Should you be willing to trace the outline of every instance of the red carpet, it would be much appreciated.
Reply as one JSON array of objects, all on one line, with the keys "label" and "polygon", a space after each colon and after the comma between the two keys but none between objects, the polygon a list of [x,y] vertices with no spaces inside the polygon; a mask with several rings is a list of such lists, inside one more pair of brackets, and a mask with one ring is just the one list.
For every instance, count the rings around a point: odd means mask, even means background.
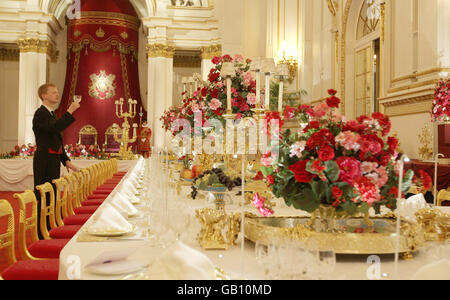
[{"label": "red carpet", "polygon": [[[15,219],[15,232],[16,234],[15,239],[16,249],[16,255],[17,259],[20,259],[20,255],[18,249],[18,242],[17,244],[18,239],[17,235],[18,235],[19,212],[19,205],[18,200],[14,199],[13,195],[18,192],[0,192],[0,200],[5,200],[9,201],[13,208]],[[6,256],[4,252],[4,250],[0,250],[0,273],[7,267]],[[3,217],[4,218],[0,218],[0,232],[4,232],[7,227],[7,218]],[[27,210],[27,216],[32,213],[30,213],[32,208],[28,209]]]}]

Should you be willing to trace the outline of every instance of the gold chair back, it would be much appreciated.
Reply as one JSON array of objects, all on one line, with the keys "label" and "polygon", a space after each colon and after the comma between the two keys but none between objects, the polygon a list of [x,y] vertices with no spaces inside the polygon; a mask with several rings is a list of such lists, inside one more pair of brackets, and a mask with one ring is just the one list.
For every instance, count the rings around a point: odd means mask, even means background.
[{"label": "gold chair back", "polygon": [[75,207],[76,202],[79,196],[78,186],[76,181],[76,177],[72,174],[68,174],[65,178],[67,182],[67,188],[68,186],[67,193],[67,207],[66,211],[68,216],[72,216],[75,215],[74,209]]},{"label": "gold chair back", "polygon": [[56,207],[55,214],[56,222],[59,227],[64,226],[63,218],[67,217],[68,215],[67,207],[68,197],[68,185],[67,181],[63,178],[60,178],[52,181],[55,184],[56,188]]},{"label": "gold chair back", "polygon": [[[33,191],[28,190],[24,192],[19,194],[15,194],[13,198],[18,199],[20,210],[19,227],[18,240],[19,252],[22,260],[35,260],[38,259],[34,257],[29,253],[26,241],[27,241],[26,236],[27,232],[30,232],[31,239],[31,243],[35,242],[39,240],[37,232],[38,225],[37,222],[37,202],[36,197]],[[26,213],[27,205],[31,205],[31,216],[27,218]]]},{"label": "gold chair back", "polygon": [[86,200],[87,196],[86,194],[85,196],[85,187],[84,189],[85,184],[84,177],[82,173],[80,172],[76,172],[72,174],[74,174],[76,178],[76,182],[78,186],[79,194],[78,192],[78,197],[76,200],[76,206],[74,207],[80,207],[82,202]]},{"label": "gold chair back", "polygon": [[[87,126],[82,127],[79,132],[79,138],[78,143],[79,145],[83,144],[88,145],[93,145],[97,146],[98,144],[98,132],[94,126],[90,125],[85,125]],[[90,137],[93,136],[94,138],[94,142],[93,144],[89,142],[87,143],[82,143],[83,137],[84,136]]]},{"label": "gold chair back", "polygon": [[6,231],[0,230],[0,251],[6,251],[7,263],[10,264],[14,264],[17,260],[15,254],[15,239],[14,241],[15,234],[14,213],[11,204],[6,200],[0,200],[0,218],[7,217],[8,219],[8,223]]},{"label": "gold chair back", "polygon": [[445,201],[450,201],[450,191],[446,190],[442,190],[438,193],[437,198],[437,206],[442,206],[442,203]]},{"label": "gold chair back", "polygon": [[[51,229],[58,228],[55,219],[55,196],[53,187],[53,186],[48,182],[35,188],[40,192],[41,196],[40,228],[42,236],[46,240],[51,239],[48,229],[47,222],[47,216],[49,219],[49,224]],[[49,194],[49,198],[47,200],[47,194]]]}]

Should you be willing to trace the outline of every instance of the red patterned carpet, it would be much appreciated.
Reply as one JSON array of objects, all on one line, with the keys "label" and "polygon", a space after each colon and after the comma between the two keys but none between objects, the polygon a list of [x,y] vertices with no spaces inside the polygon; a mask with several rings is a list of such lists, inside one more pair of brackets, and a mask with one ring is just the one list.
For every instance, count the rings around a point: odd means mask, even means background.
[{"label": "red patterned carpet", "polygon": [[[18,226],[19,220],[19,205],[18,201],[12,196],[17,192],[0,192],[0,199],[3,199],[9,201],[13,208],[15,219],[15,229],[16,235],[15,239],[16,243],[16,255],[19,260],[20,256],[18,252],[17,243]],[[3,250],[0,250],[0,274],[7,266],[6,261],[5,254]],[[7,226],[7,218],[0,218],[0,232],[4,232]]]}]

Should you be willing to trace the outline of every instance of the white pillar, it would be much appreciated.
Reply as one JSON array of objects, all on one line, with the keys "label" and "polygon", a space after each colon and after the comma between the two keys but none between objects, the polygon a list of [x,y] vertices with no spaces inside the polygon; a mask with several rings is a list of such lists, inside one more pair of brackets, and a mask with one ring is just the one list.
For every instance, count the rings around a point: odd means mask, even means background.
[{"label": "white pillar", "polygon": [[173,59],[174,47],[161,44],[153,44],[147,46],[148,60],[148,120],[152,127],[153,137],[153,145],[157,148],[161,149],[169,145],[169,141],[163,128],[160,119],[165,110],[169,108],[172,104],[173,74]]},{"label": "white pillar", "polygon": [[47,73],[47,48],[46,43],[36,38],[32,38],[28,39],[23,39],[18,41],[20,51],[19,74],[19,107],[18,130],[18,145],[31,143],[34,144],[35,140],[34,134],[32,128],[32,122],[34,114],[41,104],[41,101],[38,96],[38,89],[42,84],[46,83]]}]

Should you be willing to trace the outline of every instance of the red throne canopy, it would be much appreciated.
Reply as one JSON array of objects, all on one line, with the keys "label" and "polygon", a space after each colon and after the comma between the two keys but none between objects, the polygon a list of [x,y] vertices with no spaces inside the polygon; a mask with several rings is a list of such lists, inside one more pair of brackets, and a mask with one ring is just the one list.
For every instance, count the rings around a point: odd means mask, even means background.
[{"label": "red throne canopy", "polygon": [[[57,112],[59,116],[64,113],[72,101],[74,95],[82,95],[81,108],[75,112],[76,122],[69,127],[64,133],[64,144],[77,144],[79,130],[86,125],[93,125],[98,133],[98,144],[102,146],[105,141],[105,132],[113,123],[122,124],[123,119],[117,118],[115,102],[121,98],[125,99],[126,104],[128,99],[137,100],[137,114],[142,110],[145,120],[146,114],[141,101],[138,73],[138,31],[140,22],[134,9],[128,0],[81,0],[81,18],[68,20],[67,41],[68,50],[66,79],[61,104]],[[139,124],[139,114],[133,120]],[[124,111],[128,111],[128,105],[124,105]]]}]

